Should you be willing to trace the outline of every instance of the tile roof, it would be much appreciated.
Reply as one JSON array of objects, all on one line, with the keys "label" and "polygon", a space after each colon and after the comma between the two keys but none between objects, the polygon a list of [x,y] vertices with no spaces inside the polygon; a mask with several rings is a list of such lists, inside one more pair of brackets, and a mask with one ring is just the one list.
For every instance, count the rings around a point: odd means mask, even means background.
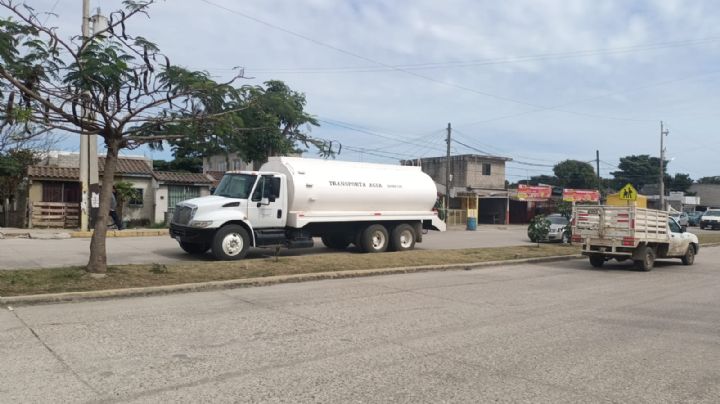
[{"label": "tile roof", "polygon": [[[148,161],[143,159],[127,158],[119,157],[117,163],[116,170],[116,174],[135,175],[141,175],[152,176],[153,172],[152,168]],[[106,157],[98,157],[98,168],[99,172],[104,172],[105,162]]]},{"label": "tile roof", "polygon": [[28,166],[28,177],[35,178],[39,178],[63,180],[79,180],[80,169],[75,167],[40,166]]},{"label": "tile roof", "polygon": [[[41,178],[63,180],[79,180],[80,167],[61,167],[49,165],[36,165],[28,167],[28,176],[32,178]],[[153,173],[152,169],[146,160],[119,157],[116,168],[116,175],[134,175],[151,177]],[[98,172],[103,174],[105,165],[105,157],[98,157]]]},{"label": "tile roof", "polygon": [[154,178],[160,182],[174,184],[204,184],[211,185],[213,182],[212,177],[203,174],[197,173],[174,172],[160,171],[154,171]]}]

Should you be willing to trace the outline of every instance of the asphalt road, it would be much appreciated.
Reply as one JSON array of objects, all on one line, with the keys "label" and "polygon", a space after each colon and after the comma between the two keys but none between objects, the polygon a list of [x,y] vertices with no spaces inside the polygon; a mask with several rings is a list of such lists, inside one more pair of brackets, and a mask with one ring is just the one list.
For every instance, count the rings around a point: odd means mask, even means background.
[{"label": "asphalt road", "polygon": [[[90,239],[2,239],[0,243],[0,269],[49,268],[74,265],[87,265]],[[168,263],[193,260],[213,260],[210,254],[200,258],[186,254],[180,248],[175,240],[166,237],[127,237],[107,239],[108,263],[113,265],[137,263]],[[424,241],[416,246],[417,249],[448,249],[490,247],[520,245],[528,243],[525,226],[482,226],[476,231],[453,230],[442,233],[430,232],[424,236]],[[337,252],[324,247],[318,238],[315,243],[316,247],[309,249],[282,250],[280,255],[295,255]],[[249,258],[263,257],[274,252],[266,249],[252,249],[249,254]]]},{"label": "asphalt road", "polygon": [[692,267],[681,266],[678,260],[659,264],[652,272],[638,272],[618,263],[595,271],[585,259],[557,263],[495,267],[469,271],[437,272],[315,282],[213,292],[16,308],[0,310],[0,356],[3,360],[0,402],[492,402],[719,402],[720,386],[720,248],[706,248]]}]

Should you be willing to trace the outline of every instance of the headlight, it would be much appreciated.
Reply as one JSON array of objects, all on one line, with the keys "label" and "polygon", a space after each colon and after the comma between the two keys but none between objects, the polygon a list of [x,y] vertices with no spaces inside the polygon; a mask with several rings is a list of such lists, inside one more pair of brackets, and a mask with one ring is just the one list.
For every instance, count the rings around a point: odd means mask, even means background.
[{"label": "headlight", "polygon": [[200,228],[204,228],[208,227],[212,225],[213,221],[191,221],[189,225],[192,227]]}]

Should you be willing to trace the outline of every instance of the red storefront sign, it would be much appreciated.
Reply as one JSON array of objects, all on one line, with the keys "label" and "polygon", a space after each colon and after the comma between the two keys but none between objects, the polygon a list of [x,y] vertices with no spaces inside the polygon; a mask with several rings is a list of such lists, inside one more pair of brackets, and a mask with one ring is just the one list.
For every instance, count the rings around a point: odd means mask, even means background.
[{"label": "red storefront sign", "polygon": [[531,186],[520,184],[519,183],[517,193],[517,197],[519,200],[534,201],[540,201],[549,199],[551,195],[552,191],[552,187],[548,186]]},{"label": "red storefront sign", "polygon": [[600,192],[596,190],[565,189],[563,191],[563,200],[567,202],[598,202],[600,199]]}]

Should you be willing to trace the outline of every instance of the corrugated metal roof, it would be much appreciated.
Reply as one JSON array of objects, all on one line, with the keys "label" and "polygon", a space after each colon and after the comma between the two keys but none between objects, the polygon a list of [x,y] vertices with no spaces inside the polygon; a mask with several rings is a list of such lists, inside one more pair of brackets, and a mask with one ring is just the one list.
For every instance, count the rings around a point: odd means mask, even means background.
[{"label": "corrugated metal roof", "polygon": [[212,178],[206,175],[198,173],[169,172],[163,171],[155,171],[153,175],[158,182],[178,184],[204,184],[211,185],[213,182]]}]

